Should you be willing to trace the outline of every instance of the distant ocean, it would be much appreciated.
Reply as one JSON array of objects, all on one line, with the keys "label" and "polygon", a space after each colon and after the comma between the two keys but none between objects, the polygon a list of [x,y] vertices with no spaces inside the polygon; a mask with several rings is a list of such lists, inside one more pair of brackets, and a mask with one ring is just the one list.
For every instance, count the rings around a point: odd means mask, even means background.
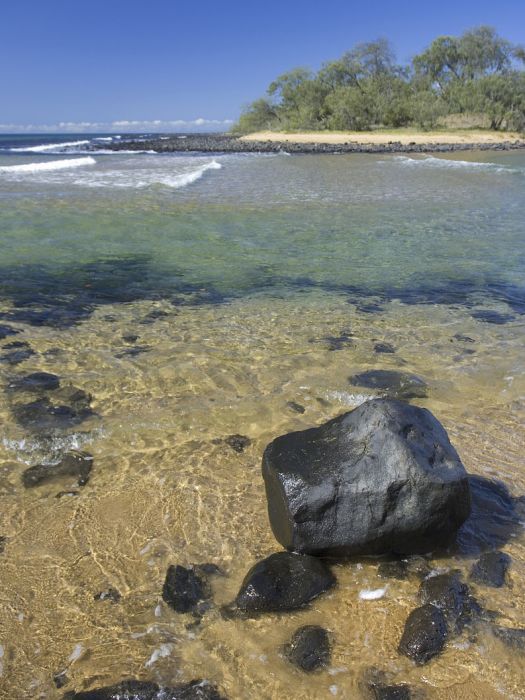
[{"label": "distant ocean", "polygon": [[[385,369],[417,375],[427,385],[427,397],[416,400],[443,421],[469,472],[502,479],[516,496],[525,494],[525,363],[525,155],[522,151],[424,155],[162,154],[108,150],[111,140],[145,139],[147,135],[61,135],[0,135],[0,508],[6,547],[0,596],[10,604],[0,641],[11,649],[3,679],[8,696],[60,697],[51,677],[65,667],[76,689],[89,679],[113,676],[173,679],[173,664],[216,682],[229,697],[333,697],[357,697],[358,678],[365,665],[382,667],[417,593],[413,582],[391,583],[384,600],[361,602],[359,591],[383,587],[372,561],[339,571],[340,586],[317,606],[287,620],[225,621],[213,608],[199,627],[161,606],[159,597],[168,564],[216,563],[229,574],[214,583],[218,605],[232,598],[249,565],[278,547],[269,529],[259,464],[266,443],[279,434],[319,424],[378,393],[349,380],[365,370]],[[443,694],[456,679],[504,692],[519,690],[521,667],[508,652],[466,643],[440,663],[425,667],[426,682]],[[287,670],[276,651],[299,624],[319,623],[338,632],[333,672],[303,679]],[[23,487],[22,472],[35,464],[54,466],[72,449],[94,456],[87,485],[66,475],[33,489]],[[503,610],[508,626],[524,626],[525,589],[517,575],[510,603],[502,607],[498,592],[482,591],[485,608]],[[21,377],[38,370],[58,375],[60,388],[14,392]],[[516,571],[525,571],[525,550],[520,536],[506,544]],[[244,452],[236,452],[225,439],[233,434],[248,438]],[[432,563],[437,568],[469,567],[453,556]],[[107,589],[120,591],[119,603],[94,598]],[[417,669],[405,668],[402,680],[420,682]]]}]

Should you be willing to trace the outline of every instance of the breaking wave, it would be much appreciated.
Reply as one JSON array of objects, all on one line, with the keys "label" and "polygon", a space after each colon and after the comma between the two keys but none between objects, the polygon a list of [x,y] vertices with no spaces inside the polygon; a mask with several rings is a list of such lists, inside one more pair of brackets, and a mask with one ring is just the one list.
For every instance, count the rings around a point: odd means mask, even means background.
[{"label": "breaking wave", "polygon": [[22,153],[27,152],[41,153],[57,151],[61,151],[68,148],[89,144],[90,140],[80,140],[78,141],[39,145],[30,147],[24,147],[10,148],[9,151]]},{"label": "breaking wave", "polygon": [[40,163],[29,163],[18,165],[0,167],[0,172],[9,173],[35,173],[68,169],[81,167],[96,164],[96,160],[93,157],[89,156],[88,157],[63,160],[57,160]]},{"label": "breaking wave", "polygon": [[467,169],[484,170],[494,172],[516,173],[522,170],[500,165],[496,163],[488,162],[469,161],[444,158],[440,158],[433,156],[426,156],[419,158],[404,156],[394,156],[393,160],[400,164],[410,167],[422,167],[454,169]]}]

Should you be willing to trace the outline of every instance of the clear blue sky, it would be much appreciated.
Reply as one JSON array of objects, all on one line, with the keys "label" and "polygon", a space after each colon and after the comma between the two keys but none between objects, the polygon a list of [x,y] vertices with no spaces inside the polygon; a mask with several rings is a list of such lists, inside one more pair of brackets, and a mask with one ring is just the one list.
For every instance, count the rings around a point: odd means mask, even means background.
[{"label": "clear blue sky", "polygon": [[[219,121],[236,118],[244,104],[262,95],[270,81],[280,73],[300,65],[318,68],[323,61],[336,57],[356,43],[384,36],[391,39],[401,61],[407,60],[440,34],[457,34],[476,25],[490,24],[512,42],[525,43],[525,0],[439,0],[435,2],[404,0],[324,0],[259,0],[250,3],[237,0],[212,1],[148,0],[2,0],[0,48],[0,125],[56,125],[62,122],[83,122],[105,124],[118,120],[153,121],[187,120],[189,129],[196,118]],[[138,123],[127,130],[140,130]],[[204,122],[199,128],[214,127]]]}]

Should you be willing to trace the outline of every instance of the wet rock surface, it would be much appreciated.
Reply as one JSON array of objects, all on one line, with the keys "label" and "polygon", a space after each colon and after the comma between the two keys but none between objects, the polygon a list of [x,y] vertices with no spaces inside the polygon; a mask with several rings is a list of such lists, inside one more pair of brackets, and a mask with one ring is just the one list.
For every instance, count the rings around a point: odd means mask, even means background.
[{"label": "wet rock surface", "polygon": [[502,552],[488,552],[481,555],[480,559],[473,566],[470,573],[470,579],[478,584],[498,588],[503,586],[506,580],[506,576],[511,564],[511,560],[510,556]]},{"label": "wet rock surface", "polygon": [[251,440],[249,437],[237,434],[231,435],[225,438],[224,442],[236,452],[241,453],[251,444]]},{"label": "wet rock surface", "polygon": [[275,536],[281,544],[292,551],[339,556],[358,554],[408,554],[426,552],[450,541],[470,512],[470,498],[467,474],[444,429],[429,411],[391,399],[374,399],[319,427],[285,435],[274,440],[265,450],[262,467],[266,490],[269,518]]},{"label": "wet rock surface", "polygon": [[431,567],[425,558],[420,556],[413,556],[407,558],[390,560],[381,562],[378,567],[378,577],[386,579],[393,578],[391,579],[404,580],[410,578],[414,578],[423,579],[431,572]]},{"label": "wet rock surface", "polygon": [[283,649],[285,657],[294,665],[301,670],[308,673],[319,670],[326,667],[330,663],[331,651],[330,638],[328,633],[323,627],[315,625],[307,625],[296,630],[290,641]]},{"label": "wet rock surface", "polygon": [[50,481],[53,481],[62,477],[71,477],[75,478],[79,486],[85,485],[89,479],[93,464],[93,457],[87,453],[79,452],[66,454],[57,464],[36,465],[25,470],[22,475],[22,483],[27,488],[35,487]]},{"label": "wet rock surface", "polygon": [[400,653],[412,659],[417,665],[423,665],[439,654],[444,648],[447,638],[447,626],[444,614],[440,609],[431,604],[425,604],[411,612],[405,624],[404,631],[398,649]]},{"label": "wet rock surface", "polygon": [[441,610],[445,616],[450,633],[460,633],[464,627],[476,620],[482,615],[481,607],[471,595],[468,587],[462,580],[459,572],[455,571],[428,577],[420,584],[419,595],[422,603],[433,605]]},{"label": "wet rock surface", "polygon": [[369,370],[352,376],[348,379],[351,385],[375,389],[388,396],[395,398],[407,400],[413,398],[426,398],[428,389],[427,384],[420,378],[414,375],[394,370]]},{"label": "wet rock surface", "polygon": [[249,570],[242,583],[231,609],[249,616],[267,612],[281,612],[299,609],[306,606],[311,601],[330,589],[336,584],[336,579],[327,565],[321,560],[315,557],[285,552],[278,552],[258,562]]},{"label": "wet rock surface", "polygon": [[126,680],[112,686],[108,686],[86,691],[65,693],[62,700],[225,700],[216,687],[204,681],[196,680],[183,684],[170,687],[160,686],[152,682],[133,680]]},{"label": "wet rock surface", "polygon": [[162,592],[162,598],[176,613],[197,613],[201,604],[211,598],[211,589],[208,582],[204,576],[197,573],[194,567],[186,568],[180,565],[170,565],[168,569]]}]

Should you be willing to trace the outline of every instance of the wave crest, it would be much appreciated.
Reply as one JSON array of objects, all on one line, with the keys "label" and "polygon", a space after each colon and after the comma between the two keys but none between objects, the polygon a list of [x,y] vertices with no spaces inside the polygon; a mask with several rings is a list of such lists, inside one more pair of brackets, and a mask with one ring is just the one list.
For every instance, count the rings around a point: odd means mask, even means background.
[{"label": "wave crest", "polygon": [[41,163],[31,163],[9,166],[0,166],[0,172],[11,173],[36,173],[46,171],[51,171],[82,167],[88,165],[92,165],[96,164],[96,160],[93,157],[89,156],[88,157],[63,160],[58,160]]}]

